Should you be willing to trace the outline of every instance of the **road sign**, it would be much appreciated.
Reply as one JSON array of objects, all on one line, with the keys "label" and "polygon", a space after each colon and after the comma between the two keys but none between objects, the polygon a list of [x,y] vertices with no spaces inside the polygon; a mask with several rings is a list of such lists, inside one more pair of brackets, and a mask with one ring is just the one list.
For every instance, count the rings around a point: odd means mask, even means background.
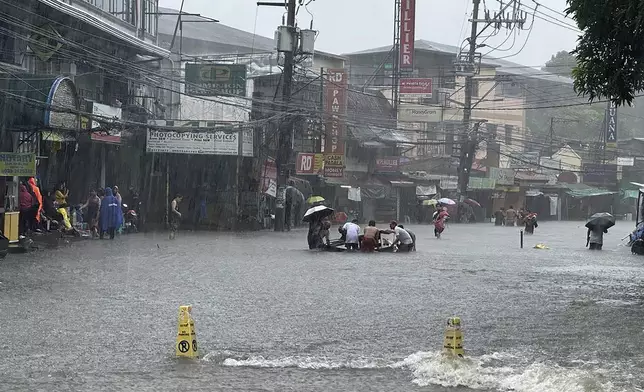
[{"label": "road sign", "polygon": [[187,63],[185,69],[186,93],[203,96],[212,96],[229,95],[246,96],[246,65],[224,64],[205,64]]}]

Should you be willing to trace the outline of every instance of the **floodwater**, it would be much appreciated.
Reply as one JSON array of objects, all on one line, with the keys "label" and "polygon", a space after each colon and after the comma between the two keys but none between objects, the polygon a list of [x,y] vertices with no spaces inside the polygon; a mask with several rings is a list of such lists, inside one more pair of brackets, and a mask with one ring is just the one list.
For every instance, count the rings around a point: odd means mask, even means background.
[{"label": "floodwater", "polygon": [[[429,226],[411,226],[418,237],[418,252],[411,254],[373,254],[317,253],[306,250],[305,230],[288,233],[181,233],[173,243],[160,234],[123,236],[113,241],[84,241],[62,248],[23,255],[10,255],[0,263],[0,309],[2,316],[0,347],[0,391],[350,391],[517,391],[521,392],[644,391],[644,260],[619,243],[632,228],[632,223],[620,222],[605,238],[604,252],[591,252],[584,248],[586,233],[582,223],[541,223],[534,236],[527,236],[524,250],[519,247],[519,229],[483,225],[450,225],[440,240],[434,239]],[[192,304],[201,355],[199,360],[180,360],[173,357],[179,306]],[[455,360],[441,356],[444,324],[450,315],[463,318],[466,359]],[[550,250],[532,249],[536,243],[545,243]]]}]

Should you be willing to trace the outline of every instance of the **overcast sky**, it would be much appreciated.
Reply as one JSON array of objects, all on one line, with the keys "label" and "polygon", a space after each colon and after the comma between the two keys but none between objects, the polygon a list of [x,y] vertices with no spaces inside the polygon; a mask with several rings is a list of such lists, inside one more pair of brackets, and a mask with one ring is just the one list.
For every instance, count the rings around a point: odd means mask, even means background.
[{"label": "overcast sky", "polygon": [[[314,28],[320,32],[315,49],[340,54],[392,44],[393,39],[393,16],[394,0],[314,0],[307,9],[314,15]],[[561,50],[573,50],[578,33],[568,28],[555,25],[565,23],[575,26],[575,22],[556,13],[563,13],[566,0],[538,0],[542,7],[538,8],[533,29],[528,39],[528,21],[525,31],[520,31],[512,47],[513,37],[498,49],[510,49],[503,51],[494,51],[489,55],[496,57],[512,55],[508,60],[530,66],[539,66],[546,62],[551,55]],[[215,18],[227,25],[271,38],[280,23],[284,9],[275,7],[257,7],[256,0],[185,0],[184,11],[196,13]],[[470,28],[469,23],[464,26],[464,22],[472,13],[472,0],[417,0],[416,39],[423,39],[453,45],[460,45]],[[507,37],[506,30],[501,30],[498,35],[489,39],[486,43],[493,47],[502,43]],[[302,8],[298,15],[298,26],[308,27],[312,17]],[[160,6],[179,9],[182,0],[160,0]],[[481,7],[485,3],[491,11],[499,8],[498,0],[482,0]],[[536,3],[532,0],[521,0],[527,7],[534,8]],[[533,10],[526,8],[528,15],[531,22]],[[491,49],[482,48],[484,54]],[[551,15],[556,21],[543,14]]]}]

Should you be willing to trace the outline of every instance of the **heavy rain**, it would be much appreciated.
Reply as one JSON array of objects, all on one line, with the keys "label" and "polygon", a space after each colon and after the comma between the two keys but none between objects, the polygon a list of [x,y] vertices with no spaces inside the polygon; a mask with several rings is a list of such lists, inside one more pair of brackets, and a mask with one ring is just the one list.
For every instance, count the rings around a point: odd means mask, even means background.
[{"label": "heavy rain", "polygon": [[618,4],[579,0],[435,1],[397,0],[239,0],[223,2],[200,0],[0,0],[0,226],[0,307],[3,323],[0,351],[0,391],[271,391],[644,392],[644,327],[644,174],[644,70],[640,69],[643,34],[631,0]]}]

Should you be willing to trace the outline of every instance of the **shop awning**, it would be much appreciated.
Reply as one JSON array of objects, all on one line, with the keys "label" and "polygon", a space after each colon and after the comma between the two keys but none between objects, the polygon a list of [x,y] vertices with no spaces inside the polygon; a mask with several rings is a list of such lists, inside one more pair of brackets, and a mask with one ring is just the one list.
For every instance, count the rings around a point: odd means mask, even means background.
[{"label": "shop awning", "polygon": [[574,198],[581,198],[601,196],[611,195],[616,194],[616,192],[604,189],[591,187],[589,185],[587,188],[583,188],[571,189],[567,190],[566,193]]},{"label": "shop awning", "polygon": [[634,198],[632,199],[637,199],[639,196],[639,191],[637,190],[623,190],[623,194],[622,198],[625,199]]}]

